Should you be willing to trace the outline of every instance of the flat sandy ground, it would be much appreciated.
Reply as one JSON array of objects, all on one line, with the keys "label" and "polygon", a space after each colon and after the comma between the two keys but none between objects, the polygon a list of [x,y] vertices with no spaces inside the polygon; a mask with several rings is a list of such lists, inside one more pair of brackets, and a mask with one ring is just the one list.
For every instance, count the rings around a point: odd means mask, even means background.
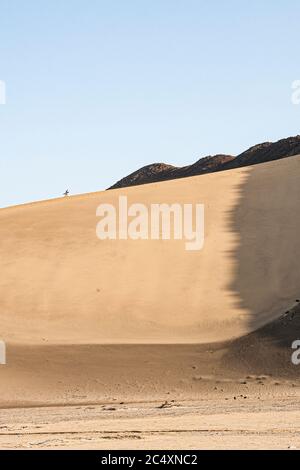
[{"label": "flat sandy ground", "polygon": [[[224,398],[219,397],[191,402],[174,402],[161,409],[161,402],[99,405],[49,407],[39,408],[25,408],[1,410],[0,431],[0,443],[1,449],[175,449],[300,449],[300,417],[299,390],[286,390],[280,394],[271,392],[265,396],[258,390],[246,399],[238,395],[235,401],[231,393],[226,393]],[[242,395],[250,393],[244,389]]]},{"label": "flat sandy ground", "polygon": [[[11,364],[1,369],[0,393],[2,398],[0,416],[0,449],[193,449],[300,449],[300,367],[291,363],[291,339],[299,332],[300,308],[296,307],[290,313],[258,331],[230,342],[204,345],[135,345],[47,347],[30,348],[8,347]],[[7,384],[11,385],[9,394]]]}]

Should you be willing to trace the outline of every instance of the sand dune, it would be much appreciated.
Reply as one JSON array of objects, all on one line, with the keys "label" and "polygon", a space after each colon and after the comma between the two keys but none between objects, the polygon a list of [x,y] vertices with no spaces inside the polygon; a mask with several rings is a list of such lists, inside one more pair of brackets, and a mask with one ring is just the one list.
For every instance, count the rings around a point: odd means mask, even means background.
[{"label": "sand dune", "polygon": [[[60,199],[0,210],[0,249],[1,269],[0,290],[1,336],[7,343],[38,344],[197,343],[219,342],[242,336],[277,318],[282,312],[292,306],[300,293],[300,279],[297,274],[300,249],[298,209],[300,200],[300,156],[237,170],[142,186]],[[182,240],[110,240],[100,241],[96,236],[96,207],[104,202],[117,204],[118,196],[126,194],[129,202],[154,203],[205,203],[205,243],[202,251],[186,251]]]},{"label": "sand dune", "polygon": [[[298,210],[300,201],[300,157],[296,156],[252,167],[161,183],[47,201],[0,210],[0,251],[1,267],[0,290],[1,339],[7,342],[7,365],[0,367],[0,406],[23,406],[131,402],[139,401],[203,399],[242,396],[247,388],[247,396],[278,396],[278,384],[283,389],[296,387],[298,368],[291,364],[291,344],[299,332],[299,311],[300,281],[298,270],[300,247]],[[205,243],[202,251],[186,251],[182,240],[100,241],[96,236],[96,208],[101,202],[117,203],[119,195],[127,195],[129,202],[156,203],[205,203]]]}]

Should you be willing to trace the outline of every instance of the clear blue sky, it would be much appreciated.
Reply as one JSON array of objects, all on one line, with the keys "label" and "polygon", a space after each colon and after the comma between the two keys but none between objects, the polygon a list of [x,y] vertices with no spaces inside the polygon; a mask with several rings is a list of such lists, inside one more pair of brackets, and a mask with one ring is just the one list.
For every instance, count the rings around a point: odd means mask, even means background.
[{"label": "clear blue sky", "polygon": [[7,88],[7,105],[0,105],[0,207],[8,205],[59,196],[69,187],[71,194],[100,190],[143,165],[161,161],[178,165],[188,164],[207,154],[224,153],[236,154],[256,143],[300,134],[300,106],[291,105],[291,83],[300,77],[299,47],[300,39],[300,2],[296,0],[143,0],[50,0],[0,0],[0,80],[5,80]]}]

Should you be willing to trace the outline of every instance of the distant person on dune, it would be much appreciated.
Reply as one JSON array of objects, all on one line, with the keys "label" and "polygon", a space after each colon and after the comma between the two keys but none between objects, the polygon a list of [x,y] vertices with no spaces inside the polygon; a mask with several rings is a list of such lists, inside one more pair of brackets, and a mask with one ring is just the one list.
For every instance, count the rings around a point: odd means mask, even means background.
[{"label": "distant person on dune", "polygon": [[66,196],[70,195],[69,194],[69,190],[67,189],[64,193],[63,195]]}]

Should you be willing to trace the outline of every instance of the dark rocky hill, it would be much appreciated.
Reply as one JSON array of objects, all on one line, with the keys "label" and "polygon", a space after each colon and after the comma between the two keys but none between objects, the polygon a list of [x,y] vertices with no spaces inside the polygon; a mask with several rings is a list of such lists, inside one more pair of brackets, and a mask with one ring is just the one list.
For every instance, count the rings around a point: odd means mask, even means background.
[{"label": "dark rocky hill", "polygon": [[300,154],[300,135],[288,138],[274,143],[268,142],[256,145],[250,148],[236,157],[222,154],[213,156],[208,156],[200,159],[191,165],[180,167],[176,167],[162,163],[155,163],[145,166],[122,179],[108,189],[113,189],[144,184],[198,175],[257,164]]}]

